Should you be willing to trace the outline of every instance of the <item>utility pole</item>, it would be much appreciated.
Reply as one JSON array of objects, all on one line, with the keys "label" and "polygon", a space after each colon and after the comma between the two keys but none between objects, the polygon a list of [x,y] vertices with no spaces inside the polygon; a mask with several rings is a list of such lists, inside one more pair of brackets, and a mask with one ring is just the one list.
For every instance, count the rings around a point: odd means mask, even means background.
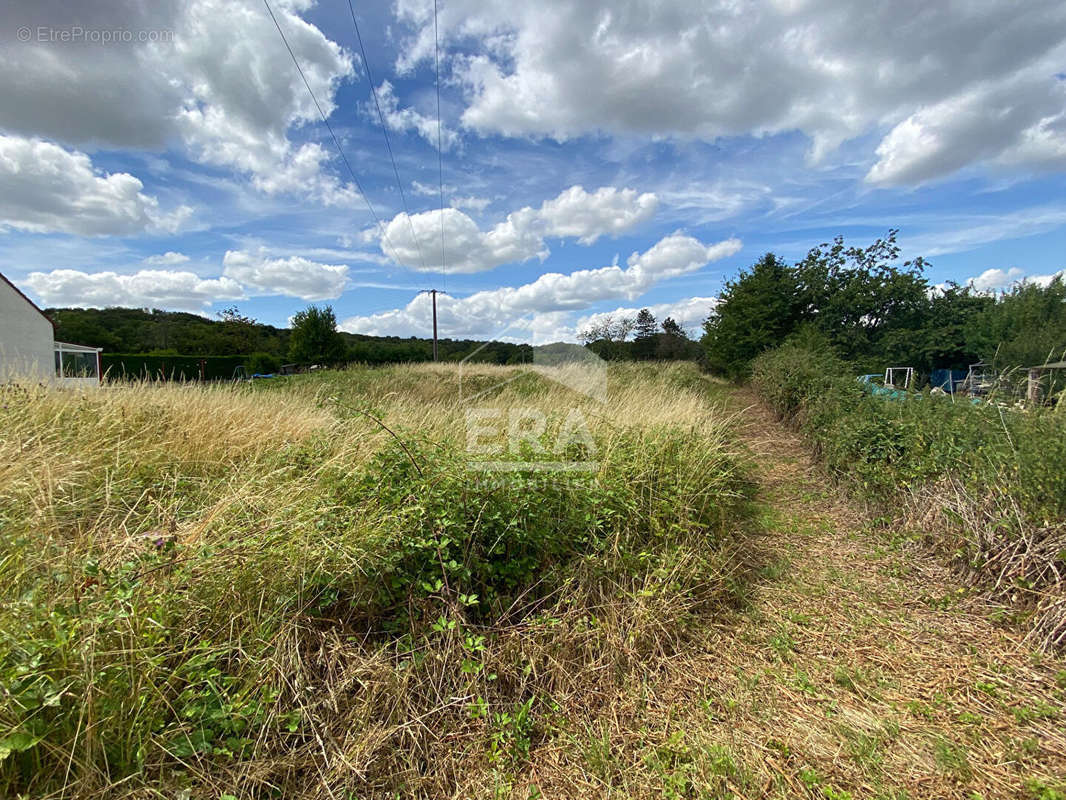
[{"label": "utility pole", "polygon": [[443,290],[433,289],[426,289],[419,293],[427,293],[431,295],[432,299],[433,331],[433,361],[438,362],[438,335],[437,312],[437,294],[447,294]]},{"label": "utility pole", "polygon": [[438,362],[438,338],[437,315],[437,309],[436,300],[437,290],[431,290],[433,313],[433,361]]}]

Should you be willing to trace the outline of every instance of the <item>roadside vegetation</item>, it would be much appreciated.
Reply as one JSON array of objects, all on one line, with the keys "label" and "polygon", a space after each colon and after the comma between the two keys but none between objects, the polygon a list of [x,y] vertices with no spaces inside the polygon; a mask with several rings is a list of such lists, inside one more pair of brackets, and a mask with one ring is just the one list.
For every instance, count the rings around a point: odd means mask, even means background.
[{"label": "roadside vegetation", "polygon": [[1013,603],[1031,630],[1033,641],[1044,648],[1062,648],[1066,639],[1066,405],[1024,410],[918,392],[893,398],[869,393],[853,376],[853,370],[825,346],[788,344],[761,356],[754,361],[752,384],[778,414],[802,430],[831,474],[874,509],[876,517],[945,554],[1003,602]]},{"label": "roadside vegetation", "polygon": [[[828,471],[892,528],[906,530],[957,565],[998,600],[1012,604],[1038,646],[1051,650],[1066,645],[1066,407],[1062,400],[1066,370],[1044,373],[1040,404],[1025,404],[1027,367],[1056,362],[1066,356],[1066,284],[1060,275],[1041,284],[1021,283],[998,295],[953,285],[932,286],[925,277],[925,260],[902,261],[895,230],[867,247],[846,246],[842,238],[812,248],[804,259],[790,265],[770,253],[727,283],[702,339],[708,364],[724,375],[750,383],[780,418],[802,431]],[[955,375],[967,375],[967,366],[982,361],[997,380],[977,398],[954,396]],[[856,377],[876,378],[889,367],[912,367],[915,380],[904,390],[873,391]],[[930,377],[938,371],[948,391],[930,385]]]}]

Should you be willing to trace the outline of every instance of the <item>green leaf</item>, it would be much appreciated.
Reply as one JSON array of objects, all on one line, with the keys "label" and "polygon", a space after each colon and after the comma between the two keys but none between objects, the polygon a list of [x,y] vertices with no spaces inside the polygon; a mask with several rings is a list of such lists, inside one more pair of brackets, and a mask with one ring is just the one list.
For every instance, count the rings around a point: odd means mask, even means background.
[{"label": "green leaf", "polygon": [[27,751],[39,743],[40,739],[24,732],[13,732],[0,740],[0,762],[13,753]]}]

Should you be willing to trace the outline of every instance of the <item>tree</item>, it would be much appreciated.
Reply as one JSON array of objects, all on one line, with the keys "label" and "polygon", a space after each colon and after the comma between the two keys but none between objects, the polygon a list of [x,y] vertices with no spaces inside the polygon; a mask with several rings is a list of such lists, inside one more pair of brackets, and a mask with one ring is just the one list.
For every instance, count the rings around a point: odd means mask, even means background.
[{"label": "tree", "polygon": [[753,359],[762,352],[778,345],[794,330],[804,317],[803,301],[795,271],[771,253],[767,253],[747,271],[742,271],[735,280],[727,281],[716,306],[705,323],[705,333],[701,340],[709,367],[732,378],[739,378],[746,374]]},{"label": "tree", "polygon": [[241,314],[235,305],[223,309],[217,314],[221,322],[222,332],[227,341],[226,351],[238,354],[252,353],[258,347],[258,334],[256,321],[250,317]]},{"label": "tree", "polygon": [[889,361],[915,358],[914,353],[890,352],[888,345],[905,342],[905,331],[918,329],[928,308],[929,287],[922,275],[927,263],[921,257],[896,266],[901,251],[895,241],[898,231],[892,229],[884,239],[879,239],[866,248],[845,247],[843,237],[836,237],[832,244],[819,244],[794,268],[800,305],[799,317],[811,320],[844,359],[857,362],[863,370],[879,370]]},{"label": "tree", "polygon": [[332,307],[327,305],[321,308],[311,305],[306,309],[295,314],[293,318],[289,342],[289,358],[298,363],[332,363],[341,360],[345,354],[345,345],[336,330],[336,319]]},{"label": "tree", "polygon": [[662,323],[662,327],[664,334],[671,336],[688,338],[680,325],[671,317],[666,317]]},{"label": "tree", "polygon": [[656,335],[656,342],[655,357],[662,360],[688,360],[701,361],[702,349],[699,344],[690,339],[681,326],[672,317],[667,317],[662,324],[663,332]]},{"label": "tree", "polygon": [[636,323],[632,317],[624,317],[616,318],[610,314],[606,314],[598,321],[587,326],[577,334],[580,341],[603,358],[614,360],[623,360],[629,356],[625,341],[634,329]]},{"label": "tree", "polygon": [[658,324],[656,319],[649,309],[643,307],[638,313],[635,320],[635,338],[639,339],[652,338],[658,331]]},{"label": "tree", "polygon": [[995,302],[993,298],[974,291],[969,287],[951,284],[931,290],[918,328],[894,328],[885,335],[882,344],[887,358],[897,363],[916,366],[925,371],[941,368],[963,370],[980,359],[980,350],[968,338],[967,333],[976,317]]},{"label": "tree", "polygon": [[1026,282],[1016,285],[996,298],[988,296],[988,303],[968,321],[966,339],[968,347],[990,363],[994,361],[999,366],[1030,366],[1066,359],[1066,282],[1061,275],[1044,286],[1031,282]]},{"label": "tree", "polygon": [[651,359],[655,357],[656,339],[658,332],[658,323],[648,308],[641,308],[637,315],[634,323],[635,337],[632,348],[634,358],[640,360]]},{"label": "tree", "polygon": [[250,355],[245,362],[245,367],[249,375],[256,374],[272,374],[277,372],[280,368],[280,361],[274,356],[268,353],[261,352],[257,352]]}]

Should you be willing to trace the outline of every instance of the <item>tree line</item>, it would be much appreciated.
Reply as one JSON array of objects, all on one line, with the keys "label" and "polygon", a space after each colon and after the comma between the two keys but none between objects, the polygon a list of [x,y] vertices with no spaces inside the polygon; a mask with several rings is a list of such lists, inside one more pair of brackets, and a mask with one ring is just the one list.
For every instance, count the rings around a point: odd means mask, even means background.
[{"label": "tree line", "polygon": [[[294,315],[292,328],[285,329],[263,324],[241,313],[237,307],[226,308],[213,319],[190,313],[113,307],[102,309],[49,308],[45,312],[55,324],[57,340],[103,348],[106,354],[149,356],[243,356],[248,372],[273,373],[284,363],[311,364],[333,364],[355,362],[374,364],[432,361],[433,345],[431,338],[374,336],[337,331],[335,311],[329,306],[310,306]],[[463,339],[441,339],[438,343],[439,359],[446,361],[470,360],[501,364],[527,363],[534,359],[531,345]]]},{"label": "tree line", "polygon": [[[689,338],[682,327],[672,317],[666,317],[660,324],[649,309],[643,308],[634,316],[604,315],[578,332],[578,339],[589,349],[606,360],[701,360],[702,352],[698,343]],[[633,333],[633,340],[628,339]]]},{"label": "tree line", "polygon": [[934,286],[923,276],[928,263],[922,258],[901,262],[896,230],[866,247],[846,246],[842,237],[812,248],[804,259],[790,265],[770,252],[726,284],[707,322],[701,343],[708,368],[735,379],[748,376],[753,358],[790,340],[816,340],[829,346],[858,371],[877,374],[889,366],[910,366],[926,376],[936,369],[966,369],[968,365],[982,361],[1001,369],[1032,366],[1066,359],[1066,286],[1060,276],[1043,285],[1026,281],[998,294],[952,283]]}]

